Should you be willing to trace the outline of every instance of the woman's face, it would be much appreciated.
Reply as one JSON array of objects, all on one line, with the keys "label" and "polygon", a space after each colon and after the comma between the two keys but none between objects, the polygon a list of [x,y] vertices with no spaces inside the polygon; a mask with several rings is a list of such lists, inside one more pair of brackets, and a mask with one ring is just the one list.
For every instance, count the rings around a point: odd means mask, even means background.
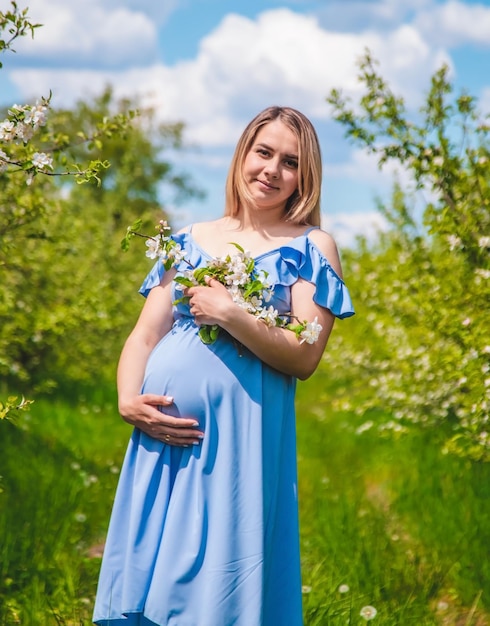
[{"label": "woman's face", "polygon": [[283,210],[289,197],[295,192],[298,186],[298,142],[294,133],[280,120],[274,120],[261,128],[244,161],[243,172],[246,185],[258,208],[279,208]]}]

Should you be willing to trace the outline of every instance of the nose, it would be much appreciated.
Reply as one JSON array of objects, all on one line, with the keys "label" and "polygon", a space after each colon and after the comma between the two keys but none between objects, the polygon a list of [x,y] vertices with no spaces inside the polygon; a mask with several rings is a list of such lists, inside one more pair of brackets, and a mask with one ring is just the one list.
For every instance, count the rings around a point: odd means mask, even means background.
[{"label": "nose", "polygon": [[279,174],[279,160],[274,158],[270,158],[272,159],[268,160],[265,166],[264,171],[265,169],[266,174],[273,178],[278,178]]}]

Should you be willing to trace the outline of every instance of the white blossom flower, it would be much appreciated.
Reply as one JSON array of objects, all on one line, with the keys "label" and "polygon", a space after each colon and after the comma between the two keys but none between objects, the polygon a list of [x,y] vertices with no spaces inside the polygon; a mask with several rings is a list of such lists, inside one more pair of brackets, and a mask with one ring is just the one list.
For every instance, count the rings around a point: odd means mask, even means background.
[{"label": "white blossom flower", "polygon": [[490,236],[483,236],[478,239],[478,246],[481,248],[485,249],[490,248]]},{"label": "white blossom flower", "polygon": [[11,120],[6,120],[0,124],[0,140],[7,142],[12,141],[15,137],[15,125]]},{"label": "white blossom flower", "polygon": [[253,314],[256,312],[255,311],[248,301],[247,301],[242,297],[234,300],[237,305],[242,309],[248,312],[249,313]]},{"label": "white blossom flower", "polygon": [[222,269],[220,268],[226,267],[226,261],[224,257],[216,257],[212,259],[208,262],[208,267],[213,268],[217,268]]},{"label": "white blossom flower", "polygon": [[458,236],[454,235],[448,235],[447,238],[449,246],[449,249],[452,251],[461,247],[462,242],[460,238]]},{"label": "white blossom flower", "polygon": [[29,108],[28,105],[22,105],[14,104],[9,108],[8,113],[10,115],[15,115],[16,113],[24,111]]},{"label": "white blossom flower", "polygon": [[355,432],[357,433],[355,434],[361,434],[366,431],[370,429],[374,426],[374,422],[370,420],[368,420],[357,428]]},{"label": "white blossom flower", "polygon": [[349,592],[350,591],[350,587],[346,584],[341,584],[338,589],[339,593],[344,594]]},{"label": "white blossom flower", "polygon": [[[196,279],[192,270],[183,270],[182,275],[189,280],[190,280],[193,285],[197,285],[199,284]],[[175,288],[179,291],[184,291],[184,289],[187,289],[186,285],[182,285],[181,283],[175,283]]]},{"label": "white blossom flower", "polygon": [[262,299],[267,303],[270,301],[274,294],[274,291],[269,289],[266,289],[262,291]]},{"label": "white blossom flower", "polygon": [[269,278],[268,279],[268,274],[265,270],[261,270],[258,274],[257,279],[260,281],[262,285],[264,290],[270,290],[273,285]]},{"label": "white blossom flower", "polygon": [[148,248],[145,254],[145,256],[151,259],[154,259],[161,256],[160,251],[161,253],[160,240],[158,237],[146,238],[145,244]]},{"label": "white blossom flower", "polygon": [[168,258],[173,259],[177,264],[185,258],[185,252],[182,248],[180,244],[176,243],[174,247],[171,248],[168,252]]},{"label": "white blossom flower", "polygon": [[48,167],[52,169],[52,158],[48,155],[44,153],[40,152],[35,152],[32,157],[31,161],[33,166],[40,170],[44,170]]},{"label": "white blossom flower", "polygon": [[442,167],[442,166],[444,163],[444,159],[442,156],[438,156],[433,159],[433,164],[437,167]]},{"label": "white blossom flower", "polygon": [[275,325],[278,315],[278,311],[271,305],[267,308],[263,308],[260,312],[258,316],[261,319],[268,325],[271,326]]},{"label": "white blossom flower", "polygon": [[482,278],[487,281],[490,277],[490,270],[483,268],[478,268],[474,270],[477,277]]},{"label": "white blossom flower", "polygon": [[249,303],[253,312],[260,311],[262,308],[262,303],[263,303],[262,299],[261,299],[254,295],[249,299]]},{"label": "white blossom flower", "polygon": [[15,131],[15,135],[16,139],[20,140],[26,143],[32,138],[34,134],[34,130],[31,125],[20,122],[16,125]]},{"label": "white blossom flower", "polygon": [[34,129],[35,129],[46,124],[48,107],[44,105],[36,104],[36,106],[32,107],[26,114],[23,121],[27,124],[31,124]]},{"label": "white blossom flower", "polygon": [[249,275],[247,271],[247,265],[243,259],[243,255],[237,254],[230,258],[227,264],[227,268],[228,274],[225,276],[226,284],[231,285],[239,285],[243,286],[249,282]]},{"label": "white blossom flower", "polygon": [[241,290],[239,286],[235,285],[231,285],[226,287],[228,292],[229,292],[232,297],[233,301],[238,301],[244,298]]},{"label": "white blossom flower", "polygon": [[364,618],[367,621],[371,620],[375,618],[377,614],[377,610],[372,606],[367,605],[362,608],[360,612],[360,616]]},{"label": "white blossom flower", "polygon": [[305,342],[309,344],[313,344],[318,340],[322,327],[318,322],[318,317],[315,317],[314,321],[306,323],[306,327],[300,334],[301,339],[300,344]]},{"label": "white blossom flower", "polygon": [[8,157],[6,153],[1,150],[0,151],[0,173],[5,172],[8,166]]},{"label": "white blossom flower", "polygon": [[166,230],[171,230],[170,226],[168,226],[167,220],[160,220],[159,222],[158,229],[163,231]]}]

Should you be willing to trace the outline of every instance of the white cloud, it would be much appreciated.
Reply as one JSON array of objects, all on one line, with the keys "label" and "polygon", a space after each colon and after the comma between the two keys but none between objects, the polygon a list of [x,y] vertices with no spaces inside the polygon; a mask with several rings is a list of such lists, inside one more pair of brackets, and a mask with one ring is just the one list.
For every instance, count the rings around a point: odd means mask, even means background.
[{"label": "white cloud", "polygon": [[[127,9],[131,9],[137,12],[145,13],[152,21],[156,21],[158,24],[162,24],[166,22],[172,13],[183,7],[183,5],[189,4],[189,0],[166,0],[162,1],[148,0],[124,0],[124,4]],[[121,0],[104,0],[105,6],[118,7],[121,5]]]},{"label": "white cloud", "polygon": [[488,87],[483,90],[480,98],[478,103],[478,107],[480,111],[484,114],[490,114],[490,87]]},{"label": "white cloud", "polygon": [[[426,86],[430,74],[441,55],[432,49],[412,26],[402,26],[384,37],[374,31],[361,34],[337,33],[322,29],[315,18],[295,13],[285,8],[263,12],[255,21],[231,13],[202,42],[196,58],[170,67],[159,64],[114,72],[100,71],[17,69],[9,76],[26,98],[54,91],[56,105],[58,97],[65,104],[99,90],[109,82],[114,85],[116,94],[125,96],[138,95],[154,107],[162,119],[181,119],[187,124],[190,138],[198,143],[215,145],[234,143],[245,123],[259,110],[271,104],[287,104],[300,109],[314,119],[327,118],[331,111],[324,100],[332,87],[342,87],[347,94],[356,94],[360,89],[355,61],[367,45],[381,62],[381,73],[411,101],[418,98],[422,84]],[[113,44],[107,23],[98,27],[86,43],[87,56],[112,45],[119,49],[126,40],[122,36]],[[75,15],[61,12],[49,33],[56,39],[55,32],[64,20],[74,28]],[[60,35],[59,42],[50,44],[54,50],[68,45],[66,35]],[[84,33],[91,33],[91,28],[84,28]],[[105,43],[100,42],[105,33],[107,37]]]},{"label": "white cloud", "polygon": [[490,7],[479,4],[470,4],[454,0],[433,6],[417,15],[414,23],[419,30],[436,45],[443,45],[451,48],[462,44],[471,43],[490,47]]},{"label": "white cloud", "polygon": [[363,150],[357,149],[353,149],[350,155],[350,160],[339,163],[326,163],[324,167],[324,171],[326,179],[343,178],[355,180],[359,182],[368,183],[372,187],[383,191],[392,189],[394,181],[397,180],[403,188],[407,189],[411,187],[413,182],[409,172],[401,167],[399,163],[388,161],[381,170],[378,166],[378,157]]},{"label": "white cloud", "polygon": [[95,0],[87,0],[82,3],[67,3],[61,0],[38,0],[29,8],[29,14],[33,22],[40,22],[43,27],[36,29],[34,41],[29,37],[18,40],[15,47],[23,63],[40,63],[62,67],[82,67],[89,65],[101,68],[131,66],[145,64],[155,60],[157,53],[157,33],[155,25],[144,13],[121,7],[107,8]]},{"label": "white cloud", "polygon": [[357,236],[362,236],[368,239],[372,239],[381,231],[387,230],[389,225],[383,215],[376,211],[363,211],[354,213],[326,215],[322,215],[323,228],[331,234],[340,248],[346,248],[355,246]]}]

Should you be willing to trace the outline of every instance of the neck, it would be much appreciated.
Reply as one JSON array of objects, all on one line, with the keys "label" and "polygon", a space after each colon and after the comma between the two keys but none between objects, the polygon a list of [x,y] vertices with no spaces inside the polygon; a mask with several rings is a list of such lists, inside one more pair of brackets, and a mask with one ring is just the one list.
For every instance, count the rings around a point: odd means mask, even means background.
[{"label": "neck", "polygon": [[237,221],[241,230],[257,230],[266,232],[285,222],[284,208],[280,207],[275,209],[269,209],[263,210],[244,207],[240,207],[239,211],[232,219]]}]

